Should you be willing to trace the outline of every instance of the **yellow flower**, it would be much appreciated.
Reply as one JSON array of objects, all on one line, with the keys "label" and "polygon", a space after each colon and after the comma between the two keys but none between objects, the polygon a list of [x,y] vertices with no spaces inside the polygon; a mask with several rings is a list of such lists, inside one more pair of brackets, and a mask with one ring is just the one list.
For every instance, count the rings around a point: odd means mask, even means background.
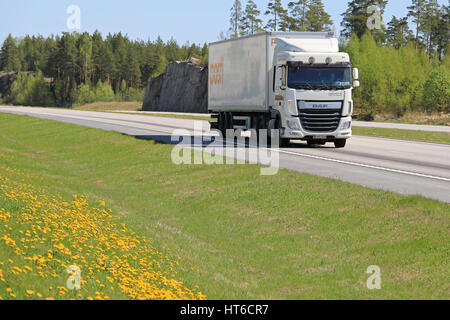
[{"label": "yellow flower", "polygon": [[26,293],[29,295],[33,295],[35,292],[32,290],[26,290]]}]

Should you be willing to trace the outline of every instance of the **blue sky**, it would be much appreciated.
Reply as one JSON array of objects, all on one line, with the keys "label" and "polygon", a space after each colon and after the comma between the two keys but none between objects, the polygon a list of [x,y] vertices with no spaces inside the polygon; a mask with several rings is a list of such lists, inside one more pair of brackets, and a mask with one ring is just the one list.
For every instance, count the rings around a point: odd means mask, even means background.
[{"label": "blue sky", "polygon": [[[69,5],[78,5],[81,10],[81,32],[85,31],[92,32],[98,28],[103,34],[121,32],[129,35],[132,39],[154,40],[159,34],[165,41],[173,37],[181,44],[187,41],[200,43],[216,41],[221,31],[227,31],[229,26],[229,11],[233,0],[167,0],[163,1],[143,0],[130,0],[126,1],[106,0],[1,0],[0,5],[1,18],[0,22],[0,42],[4,40],[9,33],[19,37],[29,34],[41,34],[45,36],[52,34],[58,34],[68,30],[66,23],[69,16],[66,12]],[[326,11],[331,14],[338,32],[340,28],[341,14],[345,11],[347,0],[324,0]],[[407,15],[406,7],[411,4],[411,0],[390,0],[384,16],[384,21],[389,22],[393,15],[400,17]],[[265,9],[268,0],[255,0],[261,10]],[[448,3],[448,0],[439,0],[440,4]],[[282,0],[285,6],[290,0]]]}]

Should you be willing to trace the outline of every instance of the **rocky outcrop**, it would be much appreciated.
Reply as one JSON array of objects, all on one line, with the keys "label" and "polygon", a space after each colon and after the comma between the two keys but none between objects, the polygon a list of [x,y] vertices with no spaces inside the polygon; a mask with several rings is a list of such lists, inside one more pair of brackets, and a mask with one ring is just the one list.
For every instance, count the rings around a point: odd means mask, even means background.
[{"label": "rocky outcrop", "polygon": [[199,60],[191,58],[189,61],[179,62],[173,62],[168,65],[164,73],[157,77],[151,80],[146,89],[143,105],[143,111],[158,111],[173,112],[196,113],[207,113],[208,109],[207,104],[208,68],[200,66]]},{"label": "rocky outcrop", "polygon": [[0,98],[5,98],[9,93],[12,84],[17,77],[17,73],[13,72],[0,72]]}]

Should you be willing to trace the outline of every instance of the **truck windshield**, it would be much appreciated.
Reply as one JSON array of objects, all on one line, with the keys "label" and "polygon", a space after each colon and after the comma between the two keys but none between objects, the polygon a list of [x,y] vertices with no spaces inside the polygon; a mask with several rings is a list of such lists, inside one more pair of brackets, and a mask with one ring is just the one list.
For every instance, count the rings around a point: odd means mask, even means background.
[{"label": "truck windshield", "polygon": [[300,89],[321,90],[346,89],[351,88],[350,68],[346,67],[320,67],[298,66],[289,66],[288,73],[288,88]]}]

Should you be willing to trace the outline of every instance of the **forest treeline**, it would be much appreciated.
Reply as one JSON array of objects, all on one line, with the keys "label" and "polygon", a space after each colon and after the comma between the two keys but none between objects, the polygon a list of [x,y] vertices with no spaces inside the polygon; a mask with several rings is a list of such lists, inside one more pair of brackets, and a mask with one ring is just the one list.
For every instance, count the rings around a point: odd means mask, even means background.
[{"label": "forest treeline", "polygon": [[[208,58],[208,45],[189,44],[180,45],[173,39],[165,43],[159,36],[156,41],[135,41],[120,33],[103,37],[98,31],[93,34],[63,33],[62,35],[45,38],[41,36],[29,36],[19,39],[10,36],[4,41],[0,53],[0,70],[22,72],[13,85],[9,96],[2,98],[6,102],[15,104],[69,106],[97,101],[125,101],[142,99],[143,89],[151,78],[161,74],[169,62],[193,57],[200,58],[206,65]],[[355,91],[355,104],[359,112],[368,116],[378,113],[388,113],[400,116],[409,111],[431,112],[440,111],[450,112],[450,58],[449,54],[450,24],[449,6],[438,4],[437,0],[411,0],[406,17],[394,17],[387,23],[381,22],[378,28],[369,29],[367,23],[377,12],[368,13],[367,8],[376,4],[382,17],[388,0],[351,0],[343,10],[340,37],[341,51],[350,53],[353,65],[360,69],[361,87]],[[219,36],[220,40],[267,31],[334,31],[334,25],[321,0],[302,0],[292,1],[270,0],[265,8],[259,8],[253,0],[233,0],[230,12],[230,29]]]},{"label": "forest treeline", "polygon": [[142,100],[144,88],[150,79],[162,73],[169,62],[188,59],[190,57],[197,57],[207,61],[208,44],[200,45],[187,43],[181,46],[173,39],[165,42],[159,37],[154,41],[134,41],[122,33],[114,34],[108,34],[105,38],[97,31],[91,35],[87,33],[64,33],[60,36],[53,36],[45,38],[41,36],[27,36],[22,39],[13,38],[10,34],[3,43],[0,55],[0,70],[6,71],[21,72],[11,89],[11,94],[3,99],[6,103],[36,105],[57,106],[71,106],[75,104],[82,104],[98,101],[106,102],[114,100],[124,101],[137,100]]}]

